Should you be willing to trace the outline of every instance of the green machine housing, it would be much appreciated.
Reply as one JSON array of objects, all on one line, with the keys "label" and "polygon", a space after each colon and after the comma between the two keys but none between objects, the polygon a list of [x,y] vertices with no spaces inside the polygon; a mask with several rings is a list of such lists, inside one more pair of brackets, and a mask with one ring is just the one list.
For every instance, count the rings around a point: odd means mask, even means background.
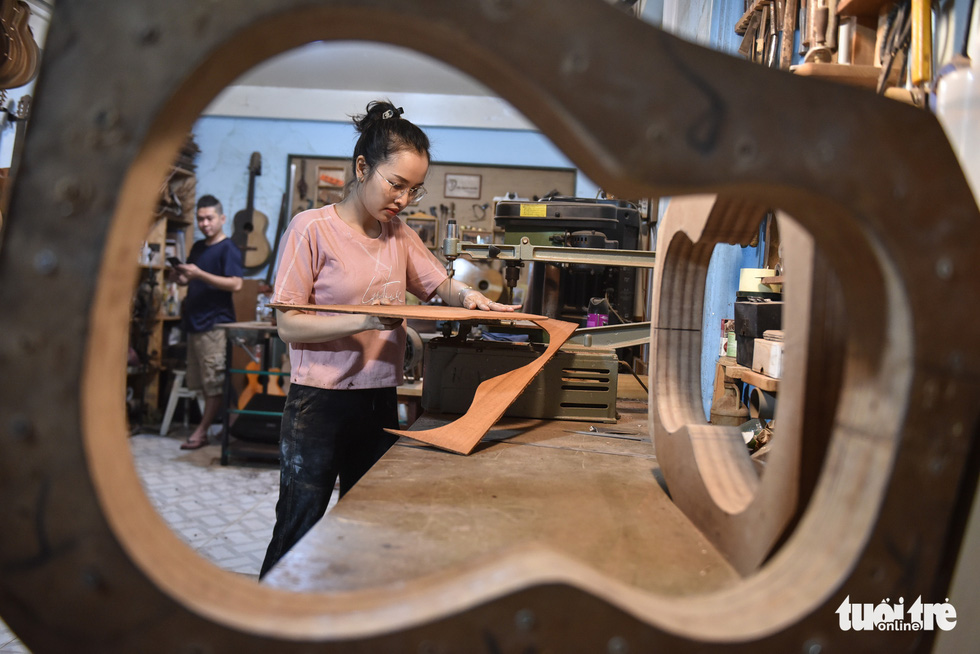
[{"label": "green machine housing", "polygon": [[[504,230],[504,244],[516,245],[526,238],[532,245],[608,249],[636,250],[639,246],[641,221],[638,206],[625,200],[583,198],[556,196],[534,202],[522,201],[500,201],[495,208],[495,225]],[[635,268],[594,265],[585,260],[556,268],[557,278],[546,281],[545,265],[533,266],[528,281],[528,296],[523,310],[573,321],[583,321],[587,314],[591,298],[606,298],[620,315],[628,318],[633,315],[637,273]],[[550,300],[546,297],[550,286],[557,297]]]}]

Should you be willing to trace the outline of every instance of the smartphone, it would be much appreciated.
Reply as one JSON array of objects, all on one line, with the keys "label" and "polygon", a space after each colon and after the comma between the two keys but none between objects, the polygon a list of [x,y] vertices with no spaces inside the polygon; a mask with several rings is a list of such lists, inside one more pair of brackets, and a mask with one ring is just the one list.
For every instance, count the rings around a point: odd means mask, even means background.
[{"label": "smartphone", "polygon": [[167,262],[170,266],[175,268],[180,265],[185,263],[176,257],[168,257]]}]

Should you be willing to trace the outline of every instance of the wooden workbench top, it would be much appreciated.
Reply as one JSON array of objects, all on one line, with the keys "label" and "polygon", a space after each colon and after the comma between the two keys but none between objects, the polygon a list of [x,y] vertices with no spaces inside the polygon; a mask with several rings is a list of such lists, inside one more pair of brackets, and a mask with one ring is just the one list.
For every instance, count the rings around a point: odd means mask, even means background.
[{"label": "wooden workbench top", "polygon": [[[591,425],[586,422],[502,419],[469,456],[460,456],[403,439],[294,547],[264,579],[271,586],[305,592],[349,591],[403,587],[405,583],[450,576],[527,545],[546,546],[589,565],[600,572],[641,589],[675,595],[698,593],[733,584],[739,576],[668,498],[658,481],[660,471],[647,432],[646,399],[634,397],[619,401],[620,421],[614,425],[594,425],[599,433],[587,433]],[[453,416],[424,415],[412,429],[429,428],[448,422]]]}]

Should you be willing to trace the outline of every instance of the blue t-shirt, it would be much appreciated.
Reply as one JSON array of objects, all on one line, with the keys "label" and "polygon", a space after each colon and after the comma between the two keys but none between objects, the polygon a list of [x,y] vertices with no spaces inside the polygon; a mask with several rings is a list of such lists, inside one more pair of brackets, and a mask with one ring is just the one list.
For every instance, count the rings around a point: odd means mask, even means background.
[{"label": "blue t-shirt", "polygon": [[[231,292],[217,289],[201,280],[195,279],[189,282],[183,311],[184,325],[188,332],[195,333],[212,330],[216,324],[234,322],[236,318]],[[226,238],[209,247],[203,239],[195,242],[188,257],[188,262],[197,265],[201,270],[216,275],[227,277],[243,277],[243,259],[241,251],[230,238]]]}]

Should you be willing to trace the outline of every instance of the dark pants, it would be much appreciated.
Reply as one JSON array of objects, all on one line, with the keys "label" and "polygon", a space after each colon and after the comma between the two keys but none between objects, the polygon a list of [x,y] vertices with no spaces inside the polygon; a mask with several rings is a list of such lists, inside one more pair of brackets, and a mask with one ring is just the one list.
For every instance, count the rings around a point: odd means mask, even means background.
[{"label": "dark pants", "polygon": [[339,475],[341,497],[369,470],[396,441],[397,437],[386,432],[383,428],[397,428],[397,397],[395,388],[343,390],[327,390],[291,384],[283,414],[280,441],[280,493],[276,508],[276,523],[260,573],[260,578],[324,515]]}]

